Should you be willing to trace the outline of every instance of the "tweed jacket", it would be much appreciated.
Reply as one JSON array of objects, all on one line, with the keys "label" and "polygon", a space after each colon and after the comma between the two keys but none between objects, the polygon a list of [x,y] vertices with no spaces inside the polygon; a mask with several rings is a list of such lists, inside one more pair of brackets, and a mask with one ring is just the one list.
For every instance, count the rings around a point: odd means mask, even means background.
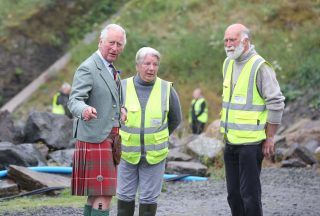
[{"label": "tweed jacket", "polygon": [[[119,116],[121,104],[120,103],[120,96],[121,92],[119,92],[115,82],[107,69],[98,54],[94,53],[80,65],[74,75],[71,93],[69,98],[68,107],[75,118],[73,128],[73,137],[81,141],[93,143],[100,143],[108,136],[116,120],[115,116]],[[82,111],[89,106],[94,107],[97,111],[97,119],[92,119],[88,121],[82,120]]]}]

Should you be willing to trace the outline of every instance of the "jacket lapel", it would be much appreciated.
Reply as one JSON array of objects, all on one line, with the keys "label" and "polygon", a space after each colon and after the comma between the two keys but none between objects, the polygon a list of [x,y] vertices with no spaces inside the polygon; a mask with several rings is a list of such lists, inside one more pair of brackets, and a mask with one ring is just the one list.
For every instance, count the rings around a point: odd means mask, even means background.
[{"label": "jacket lapel", "polygon": [[110,91],[115,99],[119,98],[119,93],[115,82],[112,78],[109,71],[108,70],[103,63],[99,56],[95,53],[93,57],[97,67],[98,68],[100,72],[100,76],[104,81],[110,90]]}]

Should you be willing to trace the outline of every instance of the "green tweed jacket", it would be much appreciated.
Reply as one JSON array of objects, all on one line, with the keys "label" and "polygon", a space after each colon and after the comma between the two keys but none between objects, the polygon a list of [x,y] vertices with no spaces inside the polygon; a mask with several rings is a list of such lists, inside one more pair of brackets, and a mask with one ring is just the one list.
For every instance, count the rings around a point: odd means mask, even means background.
[{"label": "green tweed jacket", "polygon": [[[73,137],[81,141],[95,143],[100,143],[108,136],[114,124],[115,116],[119,116],[120,108],[121,107],[119,93],[116,84],[112,77],[97,53],[94,53],[80,65],[75,74],[73,80],[71,93],[69,98],[68,107],[75,118],[73,128]],[[94,107],[97,111],[97,119],[92,119],[88,121],[82,120],[82,111],[89,106]]]}]

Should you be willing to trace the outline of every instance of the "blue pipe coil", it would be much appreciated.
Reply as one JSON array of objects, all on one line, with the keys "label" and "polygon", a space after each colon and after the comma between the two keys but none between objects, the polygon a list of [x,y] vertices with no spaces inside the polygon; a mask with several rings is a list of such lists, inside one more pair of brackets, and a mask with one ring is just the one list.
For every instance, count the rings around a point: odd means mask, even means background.
[{"label": "blue pipe coil", "polygon": [[[50,173],[69,174],[73,173],[72,172],[72,167],[67,167],[49,166],[40,166],[38,167],[27,167],[30,169],[34,171]],[[180,179],[178,180],[190,182],[195,181],[204,181],[209,180],[205,177],[195,176],[187,176]],[[171,178],[178,177],[178,175],[172,174],[164,174],[163,178],[166,180]],[[4,177],[7,176],[7,170],[4,170],[0,171],[0,177]]]}]

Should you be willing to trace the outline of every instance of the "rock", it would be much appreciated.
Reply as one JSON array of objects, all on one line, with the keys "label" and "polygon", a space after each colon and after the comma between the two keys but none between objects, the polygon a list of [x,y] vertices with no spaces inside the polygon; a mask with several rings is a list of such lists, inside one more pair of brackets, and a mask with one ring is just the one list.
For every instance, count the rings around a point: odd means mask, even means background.
[{"label": "rock", "polygon": [[62,115],[58,115],[47,112],[32,112],[29,116],[26,124],[25,131],[25,140],[28,142],[34,143],[39,141],[43,142],[51,149],[64,149],[69,147],[70,141],[72,138],[72,120],[67,117],[68,116]]},{"label": "rock", "polygon": [[286,160],[285,160],[281,162],[281,167],[293,168],[294,167],[298,168],[305,167],[308,165],[299,159],[295,158],[292,159]]},{"label": "rock", "polygon": [[11,114],[7,111],[4,111],[0,113],[0,142],[5,142],[18,143],[22,141],[23,139],[22,134],[20,130],[14,126],[14,122],[13,122]]},{"label": "rock", "polygon": [[286,140],[285,136],[277,135],[275,137],[275,146],[278,147],[285,148],[289,147],[286,142]]},{"label": "rock", "polygon": [[196,162],[190,162],[174,161],[170,161],[167,163],[166,172],[170,173],[187,174],[199,176],[206,176],[207,174],[207,170],[208,168],[204,165],[200,163]]},{"label": "rock", "polygon": [[16,148],[20,149],[24,154],[27,154],[32,156],[36,158],[38,162],[37,165],[38,166],[47,166],[46,157],[44,157],[42,153],[38,150],[36,145],[34,144],[28,143],[24,143],[22,144],[16,145]]},{"label": "rock", "polygon": [[295,148],[294,154],[303,161],[307,164],[313,165],[312,164],[316,163],[316,159],[313,154],[313,153],[310,152],[306,147],[302,146],[297,146],[299,147]]},{"label": "rock", "polygon": [[187,152],[191,154],[191,155],[195,155],[197,157],[205,157],[210,159],[214,159],[218,153],[219,154],[222,150],[223,145],[222,141],[219,140],[215,138],[211,138],[207,137],[203,134],[202,134],[195,139],[189,143],[187,145]]},{"label": "rock", "polygon": [[312,140],[308,141],[305,145],[305,146],[310,152],[314,153],[317,148],[320,147],[320,142],[316,140]]},{"label": "rock", "polygon": [[190,134],[186,136],[180,139],[179,139],[176,137],[175,136],[171,138],[171,135],[170,137],[169,144],[169,148],[175,149],[179,149],[180,152],[185,153],[186,153],[186,148],[187,144],[198,137],[200,135],[191,134],[190,136]]},{"label": "rock", "polygon": [[285,135],[286,143],[288,146],[292,145],[294,143],[298,143],[303,146],[304,146],[309,142],[313,140],[320,142],[320,120],[316,120],[302,119],[293,125],[286,131],[283,134],[284,137]]},{"label": "rock", "polygon": [[0,180],[0,197],[7,197],[19,194],[19,192],[18,185],[11,180],[9,179],[2,179],[4,180]]},{"label": "rock", "polygon": [[180,142],[179,144],[179,139],[176,135],[172,134],[171,136],[170,134],[169,141],[169,149],[171,149],[179,146]]},{"label": "rock", "polygon": [[222,134],[220,132],[220,119],[218,119],[214,121],[210,124],[209,125],[206,130],[205,133],[206,136],[211,138],[215,138],[221,140],[222,140]]},{"label": "rock", "polygon": [[42,164],[45,165],[45,161],[41,158],[41,154],[40,153],[32,144],[16,145],[13,144],[8,142],[1,142],[0,145],[0,169],[6,169],[9,165],[14,164],[12,165],[29,166],[38,166],[38,164]]},{"label": "rock", "polygon": [[44,158],[47,158],[49,153],[49,149],[45,144],[41,143],[36,143],[34,144],[33,144],[38,150]]},{"label": "rock", "polygon": [[10,165],[8,171],[8,177],[18,183],[21,188],[29,191],[46,187],[69,187],[70,185],[70,178],[69,178],[62,176],[52,174],[42,173],[34,171],[31,170],[25,167]]},{"label": "rock", "polygon": [[189,155],[184,153],[180,152],[178,148],[174,148],[176,149],[170,149],[169,153],[167,157],[167,160],[170,161],[190,161],[192,158],[193,157]]},{"label": "rock", "polygon": [[198,138],[200,135],[192,134],[187,136],[186,136],[182,138],[177,146],[185,146],[192,141]]},{"label": "rock", "polygon": [[280,148],[282,147],[278,148],[278,146],[275,150],[274,159],[275,162],[279,162],[285,159],[286,154],[288,150],[289,149],[284,148]]},{"label": "rock", "polygon": [[72,166],[73,161],[73,157],[74,149],[67,149],[63,150],[58,150],[53,152],[49,154],[49,158],[60,166]]}]

